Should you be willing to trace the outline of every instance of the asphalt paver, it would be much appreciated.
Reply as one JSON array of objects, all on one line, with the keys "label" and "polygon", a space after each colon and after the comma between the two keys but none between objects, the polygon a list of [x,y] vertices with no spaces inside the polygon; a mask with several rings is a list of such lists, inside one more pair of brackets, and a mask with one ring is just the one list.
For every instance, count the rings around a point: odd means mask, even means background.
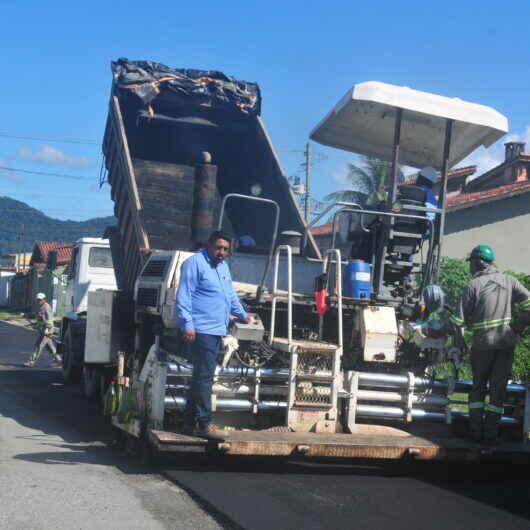
[{"label": "asphalt paver", "polygon": [[[309,461],[227,457],[213,458],[195,454],[184,454],[162,459],[148,471],[134,471],[138,465],[129,457],[116,455],[106,446],[113,438],[113,432],[99,413],[98,406],[87,402],[82,395],[80,387],[64,387],[59,372],[45,369],[47,360],[40,361],[40,369],[21,369],[22,356],[29,355],[31,347],[23,355],[20,337],[0,323],[0,395],[5,391],[24,411],[33,413],[33,426],[45,437],[52,435],[57,437],[47,449],[41,447],[36,463],[51,467],[50,461],[66,461],[61,467],[70,467],[69,459],[92,468],[102,465],[107,466],[106,473],[121,473],[120,480],[140,475],[147,485],[161,473],[177,486],[172,493],[156,482],[163,492],[159,495],[131,486],[135,499],[141,498],[145,509],[157,524],[167,524],[167,498],[184,499],[209,513],[206,523],[232,528],[263,529],[268,530],[334,528],[412,530],[416,529],[517,530],[530,529],[530,468],[523,466],[417,462],[401,463],[381,462]],[[63,445],[72,446],[65,457]],[[17,421],[23,422],[20,410]],[[20,457],[25,463],[31,459]],[[201,528],[192,524],[187,528]],[[43,438],[40,443],[51,443]]]}]

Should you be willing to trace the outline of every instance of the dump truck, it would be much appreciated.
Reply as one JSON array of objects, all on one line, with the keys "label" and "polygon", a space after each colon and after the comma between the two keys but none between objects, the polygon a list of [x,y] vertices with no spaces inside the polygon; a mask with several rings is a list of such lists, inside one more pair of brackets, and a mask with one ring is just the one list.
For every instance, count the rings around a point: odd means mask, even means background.
[{"label": "dump truck", "polygon": [[66,383],[79,383],[83,378],[83,387],[86,395],[90,400],[101,395],[102,391],[100,373],[93,370],[84,363],[84,355],[87,330],[87,310],[89,293],[99,290],[116,291],[116,283],[109,241],[103,238],[84,237],[77,240],[74,245],[71,262],[67,269],[67,282],[65,310],[61,323],[61,336],[60,347],[63,359],[62,368],[63,376]]},{"label": "dump truck", "polygon": [[[127,437],[160,452],[194,449],[233,455],[264,455],[363,458],[475,459],[484,457],[484,449],[461,436],[466,430],[467,414],[451,396],[469,391],[471,383],[454,376],[436,379],[434,367],[446,360],[456,330],[448,324],[429,332],[428,319],[440,309],[422,305],[423,288],[435,282],[442,248],[448,169],[481,145],[488,146],[508,131],[507,119],[491,108],[406,88],[374,82],[356,84],[312,131],[311,138],[323,144],[392,161],[387,200],[376,208],[342,202],[331,204],[309,224],[302,216],[260,116],[261,94],[257,84],[234,79],[220,72],[170,68],[158,63],[121,59],[112,63],[113,81],[103,146],[108,181],[119,225],[108,233],[118,289],[88,292],[84,365],[106,385],[120,406],[107,408],[115,427]],[[235,323],[230,332],[234,339],[220,353],[211,394],[215,423],[227,429],[225,440],[207,440],[179,432],[193,368],[174,313],[181,264],[203,244],[215,228],[234,234],[233,252],[228,259],[237,293],[253,319],[250,324]],[[509,384],[503,426],[504,443],[494,452],[529,456],[530,390],[521,384]],[[439,207],[426,206],[421,188],[396,185],[400,162],[414,167],[433,166],[442,174]],[[322,253],[311,236],[311,227],[325,216],[332,216],[334,242]],[[341,229],[352,242],[351,252],[343,253],[335,246],[335,236]],[[256,245],[237,244],[241,236],[251,236]]]}]

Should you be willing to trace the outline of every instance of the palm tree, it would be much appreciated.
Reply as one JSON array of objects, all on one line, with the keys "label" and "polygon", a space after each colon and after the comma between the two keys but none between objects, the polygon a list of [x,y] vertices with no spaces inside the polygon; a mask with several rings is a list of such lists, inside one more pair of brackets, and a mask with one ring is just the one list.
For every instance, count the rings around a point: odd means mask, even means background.
[{"label": "palm tree", "polygon": [[[340,190],[329,194],[324,197],[324,201],[337,201],[352,202],[364,205],[373,205],[385,199],[386,195],[385,189],[391,168],[392,163],[368,156],[362,157],[364,167],[356,165],[352,163],[348,164],[348,178],[352,185],[352,189]],[[402,182],[404,178],[400,169],[398,172],[398,182]]]}]

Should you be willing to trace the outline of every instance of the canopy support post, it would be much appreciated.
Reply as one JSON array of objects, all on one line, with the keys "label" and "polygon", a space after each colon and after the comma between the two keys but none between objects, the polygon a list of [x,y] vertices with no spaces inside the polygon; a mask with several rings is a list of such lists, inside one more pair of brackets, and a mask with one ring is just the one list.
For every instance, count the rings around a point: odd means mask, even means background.
[{"label": "canopy support post", "polygon": [[[396,198],[397,180],[397,176],[399,168],[399,161],[400,141],[403,111],[403,108],[396,108],[394,131],[394,136],[392,160],[386,205],[386,211],[390,212],[394,203]],[[387,250],[388,240],[388,234],[386,229],[384,232],[384,239],[382,243],[376,251],[374,284],[373,285],[376,299],[380,295],[384,278],[385,264],[385,258]],[[393,218],[384,217],[382,221],[386,227],[393,225]]]},{"label": "canopy support post", "polygon": [[442,213],[436,216],[435,231],[436,229],[435,236],[436,236],[435,243],[437,246],[434,258],[434,275],[437,282],[439,271],[439,265],[441,257],[442,243],[444,234],[447,192],[447,176],[450,153],[450,150],[454,120],[448,118],[446,121],[444,147],[441,172],[441,183],[438,204],[442,211]]},{"label": "canopy support post", "polygon": [[400,141],[403,109],[399,108],[396,108],[394,135],[393,151],[389,187],[389,191],[387,199],[387,207],[390,212],[396,198],[397,177],[399,166],[399,161]]}]

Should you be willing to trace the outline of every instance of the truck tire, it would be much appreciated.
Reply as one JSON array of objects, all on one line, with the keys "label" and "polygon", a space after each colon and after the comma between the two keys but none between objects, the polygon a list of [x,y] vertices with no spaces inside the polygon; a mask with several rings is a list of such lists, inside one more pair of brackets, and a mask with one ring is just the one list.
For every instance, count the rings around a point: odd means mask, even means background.
[{"label": "truck tire", "polygon": [[82,366],[76,365],[75,360],[76,356],[79,355],[79,349],[84,347],[84,337],[72,333],[71,326],[69,326],[64,336],[63,343],[63,350],[62,371],[65,384],[74,384],[80,382],[82,373]]},{"label": "truck tire", "polygon": [[104,373],[100,375],[100,398],[102,402],[104,399],[109,386],[112,380],[111,376],[105,373]]},{"label": "truck tire", "polygon": [[98,401],[101,397],[101,376],[99,370],[93,367],[89,367],[85,365],[83,368],[83,387],[85,396],[88,400],[93,401]]}]

